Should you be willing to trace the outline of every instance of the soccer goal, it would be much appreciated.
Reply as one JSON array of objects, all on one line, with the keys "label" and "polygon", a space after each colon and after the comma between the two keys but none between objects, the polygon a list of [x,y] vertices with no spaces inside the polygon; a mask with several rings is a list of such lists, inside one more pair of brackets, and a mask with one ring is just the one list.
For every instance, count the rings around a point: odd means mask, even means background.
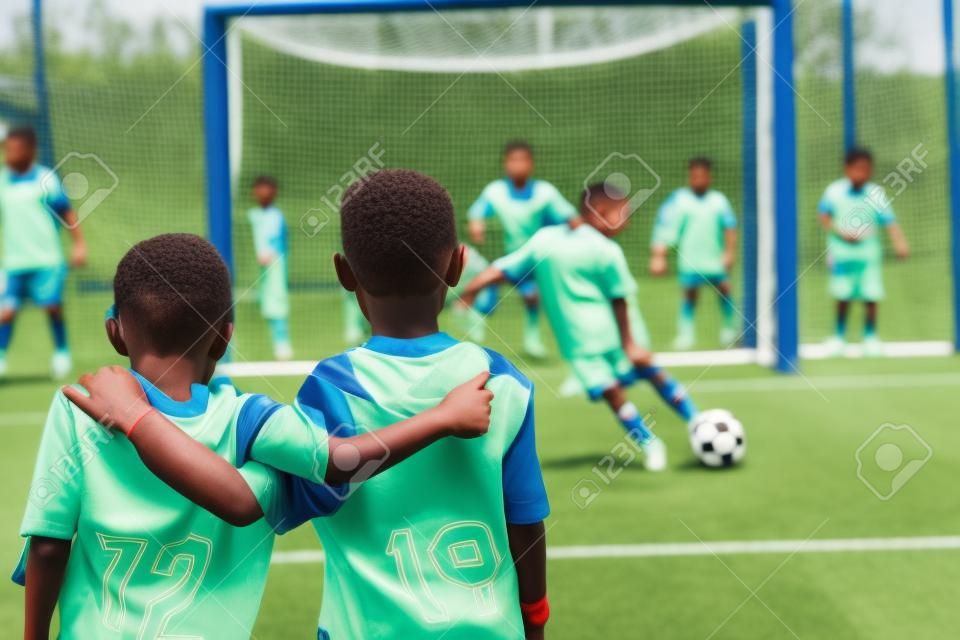
[{"label": "soccer goal", "polygon": [[[675,272],[657,279],[648,275],[651,235],[659,205],[686,182],[688,158],[707,155],[714,163],[714,186],[728,196],[738,216],[739,245],[732,281],[741,334],[737,348],[721,349],[716,337],[720,314],[714,291],[701,291],[695,351],[664,354],[665,363],[761,363],[791,372],[798,356],[797,265],[797,185],[792,6],[788,0],[760,2],[542,2],[455,0],[328,1],[210,5],[205,9],[203,80],[210,237],[233,268],[239,302],[237,348],[245,360],[266,358],[266,324],[259,320],[257,294],[260,272],[245,211],[253,205],[249,187],[256,176],[267,174],[279,180],[278,201],[289,227],[287,268],[290,294],[290,324],[294,348],[305,360],[342,347],[343,303],[330,258],[339,247],[338,203],[347,184],[380,167],[410,167],[432,174],[450,190],[464,231],[467,210],[486,184],[501,177],[501,151],[506,141],[521,138],[534,146],[537,179],[550,181],[574,204],[587,183],[610,179],[628,191],[634,211],[629,229],[619,238],[640,285],[640,306],[657,352],[669,352],[681,300]],[[518,296],[504,290],[486,329],[486,343],[507,354],[518,353],[522,313]],[[501,233],[493,222],[479,253],[492,261],[504,252]]]}]

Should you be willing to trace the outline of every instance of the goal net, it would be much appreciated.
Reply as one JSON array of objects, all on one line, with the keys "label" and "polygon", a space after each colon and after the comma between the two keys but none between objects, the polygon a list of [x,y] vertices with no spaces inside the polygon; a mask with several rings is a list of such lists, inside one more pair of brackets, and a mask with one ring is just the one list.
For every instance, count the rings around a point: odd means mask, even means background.
[{"label": "goal net", "polygon": [[[755,345],[772,341],[771,192],[770,24],[764,11],[700,8],[596,7],[444,11],[407,13],[239,17],[228,22],[227,69],[233,221],[232,250],[237,289],[237,349],[244,359],[270,358],[268,333],[257,303],[261,269],[257,261],[246,211],[254,204],[249,186],[257,175],[272,175],[280,184],[278,204],[288,222],[290,321],[294,350],[306,360],[344,347],[351,313],[335,279],[331,257],[340,247],[337,207],[345,185],[380,167],[414,168],[437,178],[453,196],[463,240],[466,236],[466,211],[489,182],[502,178],[501,151],[507,140],[525,139],[534,147],[536,178],[551,182],[574,204],[587,182],[609,180],[628,190],[635,208],[629,228],[618,239],[640,284],[639,301],[655,350],[669,351],[675,335],[681,294],[672,257],[670,275],[654,279],[648,272],[651,236],[659,206],[673,191],[686,185],[688,158],[707,155],[714,163],[714,187],[728,196],[740,221],[741,240],[732,281],[743,350],[719,352],[720,307],[714,290],[703,290],[696,316],[696,348],[704,360],[756,359]],[[523,318],[519,295],[503,286],[498,305],[486,324],[486,342],[503,353],[520,355]],[[493,219],[478,252],[490,261],[504,254],[502,230]],[[447,313],[442,324],[453,334],[462,335],[466,328]],[[753,60],[744,61],[751,37],[758,46]]]},{"label": "goal net", "polygon": [[[921,3],[915,6],[888,0],[873,2],[858,0],[853,3],[854,119],[856,144],[871,149],[875,159],[874,181],[885,189],[912,249],[910,259],[898,262],[885,239],[884,275],[886,298],[880,308],[878,334],[897,355],[921,355],[952,352],[953,308],[950,269],[950,221],[946,130],[941,3]],[[816,219],[817,204],[826,186],[843,176],[844,137],[841,2],[837,0],[797,4],[797,117],[799,166],[798,279],[801,339],[807,346],[800,353],[812,358],[823,354],[819,344],[835,331],[835,313],[828,292],[829,266],[825,252],[826,238]],[[862,308],[855,304],[848,325],[848,339],[853,343],[860,342],[863,324]]]}]

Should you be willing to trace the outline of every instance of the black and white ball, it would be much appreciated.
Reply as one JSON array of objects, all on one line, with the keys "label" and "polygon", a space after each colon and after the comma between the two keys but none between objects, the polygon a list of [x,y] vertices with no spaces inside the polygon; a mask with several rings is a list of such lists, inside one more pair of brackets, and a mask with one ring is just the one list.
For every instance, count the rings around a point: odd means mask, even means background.
[{"label": "black and white ball", "polygon": [[730,467],[741,461],[746,453],[746,438],[743,426],[729,411],[721,409],[711,409],[703,412],[694,417],[689,426],[691,445],[694,453],[703,464],[709,467]]}]

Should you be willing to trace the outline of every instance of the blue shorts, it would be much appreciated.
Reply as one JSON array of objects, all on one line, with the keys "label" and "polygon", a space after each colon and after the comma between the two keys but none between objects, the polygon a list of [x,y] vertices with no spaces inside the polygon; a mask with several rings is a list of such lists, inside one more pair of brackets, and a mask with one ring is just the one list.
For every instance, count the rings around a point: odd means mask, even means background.
[{"label": "blue shorts", "polygon": [[490,315],[498,304],[498,290],[496,286],[492,286],[484,289],[479,292],[474,303],[473,308],[478,312],[484,315]]},{"label": "blue shorts", "polygon": [[27,300],[32,301],[35,305],[44,307],[61,305],[63,297],[63,293],[67,270],[65,266],[13,271],[6,272],[6,286],[3,290],[0,299],[0,307],[9,310],[17,310]]},{"label": "blue shorts", "polygon": [[516,290],[525,298],[538,295],[539,292],[536,281],[532,273],[529,273],[516,283]]},{"label": "blue shorts", "polygon": [[714,287],[718,287],[728,281],[729,277],[727,273],[717,274],[685,273],[679,273],[679,280],[682,287],[686,289],[694,289],[706,285],[710,285]]}]

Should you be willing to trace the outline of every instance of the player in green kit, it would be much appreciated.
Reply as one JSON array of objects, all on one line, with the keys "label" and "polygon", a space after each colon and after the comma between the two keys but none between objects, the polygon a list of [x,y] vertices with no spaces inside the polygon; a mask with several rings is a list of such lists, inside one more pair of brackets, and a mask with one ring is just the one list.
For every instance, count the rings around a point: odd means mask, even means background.
[{"label": "player in green kit", "polygon": [[[277,531],[286,531],[319,514],[328,516],[312,520],[326,553],[323,603],[317,638],[340,640],[417,639],[474,640],[541,639],[549,611],[546,599],[544,519],[549,509],[535,447],[533,390],[530,382],[499,354],[438,332],[438,318],[449,288],[456,285],[463,269],[465,248],[457,243],[453,203],[444,188],[423,174],[404,170],[382,170],[354,184],[343,201],[341,219],[344,253],[334,257],[337,274],[344,287],[355,293],[374,335],[364,345],[320,362],[298,392],[296,405],[317,427],[311,432],[287,428],[238,429],[240,462],[252,459],[303,478],[316,479],[316,438],[362,430],[376,437],[393,428],[387,426],[436,405],[456,384],[480,380],[494,395],[487,434],[480,439],[442,439],[399,466],[338,494],[325,486],[289,494],[281,516],[272,516]],[[236,471],[227,467],[221,480],[189,483],[188,490],[209,502],[222,483],[235,482]],[[149,450],[134,441],[143,455],[174,459],[178,449],[167,439],[158,437]],[[330,453],[332,463],[368,475],[352,456]],[[182,473],[168,469],[160,475],[182,489]],[[336,512],[330,507],[352,493]]]},{"label": "player in green kit", "polygon": [[631,313],[635,312],[636,282],[629,270],[622,249],[612,238],[626,227],[629,217],[629,201],[610,185],[598,184],[588,188],[582,197],[581,215],[566,224],[542,229],[518,250],[498,260],[487,270],[468,284],[462,297],[468,304],[481,289],[497,283],[517,280],[532,274],[540,287],[547,315],[558,341],[561,353],[592,400],[604,399],[622,425],[645,453],[647,469],[659,471],[666,467],[666,448],[646,425],[637,408],[627,397],[624,388],[639,379],[649,381],[661,397],[687,422],[696,414],[696,408],[681,386],[653,363],[652,354],[643,347],[635,336]]},{"label": "player in green kit", "polygon": [[[347,455],[361,463],[383,460],[386,445],[391,457],[376,472],[447,433],[482,434],[489,415],[489,392],[466,388],[440,406],[386,431],[378,437],[323,438],[311,443],[311,457],[317,469],[314,485],[251,462],[238,471],[232,466],[246,458],[241,435],[254,430],[318,433],[302,413],[261,396],[239,393],[231,385],[207,386],[217,360],[224,354],[232,331],[230,277],[216,250],[200,237],[172,233],[139,243],[119,262],[114,282],[115,305],[106,322],[107,336],[117,352],[129,358],[133,373],[115,366],[81,379],[93,395],[69,386],[55,397],[46,423],[21,534],[29,539],[26,561],[14,578],[25,585],[25,638],[47,638],[55,605],[60,607],[60,639],[211,638],[226,640],[249,638],[263,589],[272,548],[271,522],[280,521],[290,494],[333,490],[347,477],[327,459]],[[138,449],[144,462],[158,474],[173,466],[178,486],[195,482],[213,489],[199,507],[166,486],[137,459]],[[115,436],[71,404],[68,399],[127,435]],[[172,447],[172,459],[156,459],[159,437]],[[120,401],[104,405],[100,397],[104,389]],[[236,527],[209,513],[217,512]]]},{"label": "player in green kit", "polygon": [[44,309],[48,316],[54,343],[54,353],[51,363],[52,375],[57,379],[65,377],[72,367],[63,309],[63,290],[67,272],[67,264],[62,251],[59,231],[61,222],[69,231],[72,242],[70,265],[77,267],[86,264],[87,248],[77,218],[56,174],[50,169],[36,163],[37,141],[34,131],[27,126],[9,130],[4,143],[5,164],[0,171],[0,232],[3,250],[1,280],[5,275],[6,285],[0,284],[0,378],[7,374],[6,354],[10,344],[16,316],[24,301],[29,300]]},{"label": "player in green kit", "polygon": [[287,227],[283,212],[274,204],[278,193],[278,184],[275,178],[268,176],[259,176],[253,181],[252,190],[257,206],[250,209],[247,214],[253,233],[253,239],[257,260],[261,267],[261,273],[258,282],[261,314],[267,322],[272,341],[274,357],[279,360],[290,360],[293,356],[288,320],[290,311],[288,279],[288,252]]},{"label": "player in green kit", "polygon": [[881,344],[876,334],[877,308],[885,293],[882,275],[883,248],[880,230],[886,229],[897,257],[903,260],[909,256],[909,247],[883,188],[870,181],[873,173],[873,157],[867,149],[855,148],[848,152],[845,159],[845,177],[828,186],[818,206],[818,213],[821,224],[827,233],[827,255],[830,271],[829,292],[836,302],[836,333],[827,343],[828,350],[834,355],[840,355],[846,348],[846,325],[850,303],[859,300],[864,302],[866,309],[864,333],[864,354],[870,356],[881,355]]},{"label": "player in green kit", "polygon": [[675,191],[662,205],[654,228],[650,271],[657,276],[666,274],[668,249],[673,247],[677,249],[679,278],[683,292],[683,297],[674,347],[682,350],[691,348],[695,342],[694,315],[700,288],[706,284],[715,289],[719,296],[723,322],[720,333],[720,343],[731,347],[737,338],[737,323],[730,282],[730,273],[734,263],[737,241],[736,218],[730,203],[724,194],[712,188],[712,162],[703,156],[689,161],[689,186]]},{"label": "player in green kit", "polygon": [[[525,141],[519,140],[508,142],[502,154],[505,177],[489,184],[468,211],[470,239],[478,247],[485,243],[486,219],[498,218],[504,232],[504,246],[507,253],[515,251],[528,241],[532,235],[545,226],[562,223],[576,216],[576,208],[567,201],[553,185],[548,182],[533,178],[534,160],[532,147]],[[515,284],[523,298],[526,309],[523,345],[524,351],[533,357],[542,357],[546,354],[539,328],[539,296],[533,279],[523,279]]]}]

